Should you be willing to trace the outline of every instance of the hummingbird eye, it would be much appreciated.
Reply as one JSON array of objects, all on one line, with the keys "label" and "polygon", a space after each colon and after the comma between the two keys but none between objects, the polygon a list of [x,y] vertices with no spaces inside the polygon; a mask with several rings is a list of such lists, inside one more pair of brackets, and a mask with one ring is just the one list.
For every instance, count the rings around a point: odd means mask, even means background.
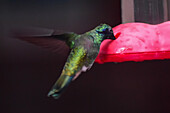
[{"label": "hummingbird eye", "polygon": [[109,29],[107,28],[102,31],[109,31]]},{"label": "hummingbird eye", "polygon": [[108,34],[112,33],[112,29],[111,26],[110,26],[106,24],[101,24],[101,25],[97,27],[96,32],[98,32],[100,34]]},{"label": "hummingbird eye", "polygon": [[103,29],[99,31],[96,31],[101,34],[106,34],[113,31],[111,30],[113,29],[106,28],[104,29]]}]

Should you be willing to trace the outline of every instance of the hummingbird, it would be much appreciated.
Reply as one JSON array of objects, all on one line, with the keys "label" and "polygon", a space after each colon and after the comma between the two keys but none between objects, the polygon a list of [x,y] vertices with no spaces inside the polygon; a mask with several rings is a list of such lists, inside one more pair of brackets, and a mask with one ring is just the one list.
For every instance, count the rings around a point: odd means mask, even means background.
[{"label": "hummingbird", "polygon": [[19,39],[24,40],[37,45],[41,46],[46,47],[50,46],[51,48],[56,49],[57,46],[61,46],[59,45],[57,45],[57,41],[61,41],[65,43],[70,50],[70,52],[66,62],[60,76],[51,89],[48,94],[49,97],[53,97],[54,99],[58,99],[71,82],[72,81],[76,79],[81,73],[81,72],[85,72],[91,68],[99,52],[101,43],[106,39],[116,40],[114,39],[116,39],[113,33],[112,27],[107,24],[100,24],[100,25],[89,31],[84,33],[85,34],[77,34],[73,32],[61,33],[57,33],[57,31],[54,31],[47,35],[41,36],[33,36],[23,37],[19,37]]}]

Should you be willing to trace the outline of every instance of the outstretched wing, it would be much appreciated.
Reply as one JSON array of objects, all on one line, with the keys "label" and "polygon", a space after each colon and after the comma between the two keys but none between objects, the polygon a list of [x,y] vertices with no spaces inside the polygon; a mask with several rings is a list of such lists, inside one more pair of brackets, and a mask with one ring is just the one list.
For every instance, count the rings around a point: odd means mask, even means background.
[{"label": "outstretched wing", "polygon": [[54,52],[58,52],[60,50],[64,51],[69,50],[70,47],[69,42],[72,38],[77,36],[77,34],[72,32],[64,33],[60,31],[55,30],[57,31],[46,29],[32,28],[28,28],[26,29],[18,30],[14,32],[14,37],[21,40],[26,41],[33,44],[49,49],[53,51]]}]

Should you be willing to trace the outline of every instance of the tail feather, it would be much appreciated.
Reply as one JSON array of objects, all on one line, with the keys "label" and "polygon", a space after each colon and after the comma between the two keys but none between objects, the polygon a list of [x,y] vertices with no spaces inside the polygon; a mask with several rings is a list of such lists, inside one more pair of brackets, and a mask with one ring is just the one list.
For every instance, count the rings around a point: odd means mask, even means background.
[{"label": "tail feather", "polygon": [[52,88],[48,94],[48,96],[50,96],[54,98],[54,99],[58,99],[64,90],[64,89],[68,87],[68,86],[71,82],[73,78],[74,77],[71,77],[67,75],[61,75]]}]

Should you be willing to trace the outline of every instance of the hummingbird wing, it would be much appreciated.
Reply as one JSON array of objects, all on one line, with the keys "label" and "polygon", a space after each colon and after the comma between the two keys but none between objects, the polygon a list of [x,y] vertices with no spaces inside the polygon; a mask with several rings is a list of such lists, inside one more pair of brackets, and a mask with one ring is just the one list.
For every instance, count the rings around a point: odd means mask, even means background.
[{"label": "hummingbird wing", "polygon": [[37,45],[48,49],[54,52],[58,52],[60,50],[64,51],[68,51],[70,47],[69,42],[74,37],[78,36],[78,34],[71,32],[64,33],[61,31],[59,31],[55,30],[57,31],[46,29],[36,29],[31,28],[31,30],[29,29],[25,29],[21,31],[17,32],[14,33],[14,37],[21,40],[26,41],[35,45]]}]

